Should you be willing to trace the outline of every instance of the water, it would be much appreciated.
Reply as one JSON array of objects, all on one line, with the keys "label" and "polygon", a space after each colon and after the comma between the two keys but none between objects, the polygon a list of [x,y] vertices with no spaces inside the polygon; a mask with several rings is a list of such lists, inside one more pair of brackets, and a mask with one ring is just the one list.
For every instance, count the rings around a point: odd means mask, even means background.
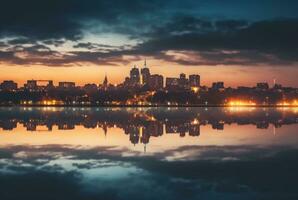
[{"label": "water", "polygon": [[298,199],[297,181],[298,177],[298,109],[292,108],[284,109],[256,108],[52,108],[0,108],[0,199],[106,199],[164,199],[269,199]]}]

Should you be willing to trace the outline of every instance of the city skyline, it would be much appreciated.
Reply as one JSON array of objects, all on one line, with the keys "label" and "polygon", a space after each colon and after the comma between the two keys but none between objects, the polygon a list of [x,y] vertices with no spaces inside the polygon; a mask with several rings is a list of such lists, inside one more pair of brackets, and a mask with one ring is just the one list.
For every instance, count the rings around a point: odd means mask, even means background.
[{"label": "city skyline", "polygon": [[[80,80],[74,79],[56,78],[52,78],[46,79],[50,76],[33,76],[36,78],[27,79],[23,78],[20,82],[19,79],[0,79],[0,83],[6,81],[13,81],[18,84],[19,87],[24,86],[28,81],[32,80],[36,80],[42,82],[53,81],[55,86],[58,86],[60,82],[73,82],[78,86],[82,87],[87,84],[92,84],[101,85],[107,76],[108,77],[109,83],[113,85],[118,85],[123,83],[126,77],[128,77],[132,68],[137,68],[141,75],[141,70],[145,67],[149,69],[152,74],[160,74],[164,79],[169,78],[173,78],[178,77],[182,74],[185,74],[187,76],[194,74],[198,74],[200,77],[200,85],[204,86],[211,87],[213,83],[220,81],[225,83],[225,86],[235,88],[242,86],[253,87],[259,82],[265,82],[269,84],[269,86],[274,86],[275,84],[279,84],[284,85],[290,87],[295,87],[298,83],[297,81],[290,82],[286,82],[281,79],[275,78],[279,76],[272,76],[272,78],[268,78],[264,79],[260,78],[252,79],[247,82],[245,81],[241,82],[234,79],[237,74],[232,73],[233,79],[233,83],[228,77],[229,77],[228,73],[223,75],[222,79],[216,79],[216,75],[212,80],[205,80],[200,73],[197,73],[197,70],[189,71],[187,69],[188,73],[184,71],[183,72],[184,68],[179,68],[183,71],[176,71],[168,76],[159,73],[155,73],[157,67],[152,67],[148,65],[148,61],[145,59],[141,65],[134,65],[130,67],[125,67],[126,69],[125,71],[121,71],[121,78],[115,82],[115,78],[112,73],[104,72],[99,71],[98,74],[93,75],[92,77],[100,75],[100,79],[92,81],[86,80],[81,80],[82,78],[78,79]],[[296,74],[291,74],[295,77],[296,77]],[[42,87],[47,85],[41,84]],[[256,77],[258,77],[256,73]],[[139,63],[142,61],[138,62]],[[207,78],[209,77],[204,77]]]},{"label": "city skyline", "polygon": [[[243,67],[239,68],[232,66],[228,68],[217,66],[216,69],[212,69],[204,67],[190,67],[176,66],[171,68],[155,66],[150,65],[149,68],[154,72],[169,77],[174,77],[179,76],[180,73],[193,74],[199,74],[202,78],[202,84],[207,86],[218,80],[224,81],[226,85],[230,87],[245,86],[252,86],[259,82],[268,82],[270,85],[274,85],[274,80],[281,84],[296,87],[298,87],[298,83],[296,80],[296,75],[298,72],[298,68],[290,67],[287,71],[274,67],[266,67],[259,69],[252,67]],[[27,67],[18,67],[0,68],[1,75],[0,78],[0,82],[7,80],[14,80],[20,85],[25,84],[27,80],[33,79],[34,80],[52,80],[55,82],[67,81],[74,82],[81,86],[88,83],[101,83],[107,73],[110,83],[114,84],[118,84],[123,81],[133,65],[128,66],[120,67],[95,67],[97,66],[89,67],[61,67],[57,68],[47,67],[37,67],[32,71],[28,70]],[[136,66],[142,65],[140,60]],[[265,77],[263,73],[267,73]],[[234,79],[236,75],[238,78]],[[17,75],[15,71],[18,71]]]},{"label": "city skyline", "polygon": [[[32,87],[60,87],[64,88],[79,87],[88,87],[95,84],[99,88],[103,87],[107,87],[110,85],[117,87],[128,84],[131,89],[149,84],[151,78],[157,82],[159,79],[160,83],[154,83],[159,85],[154,88],[150,88],[156,90],[169,87],[166,85],[170,84],[171,85],[173,81],[178,84],[188,84],[187,82],[194,78],[195,83],[190,85],[190,87],[208,87],[212,88],[216,83],[223,83],[222,88],[252,87],[258,86],[258,84],[268,84],[267,88],[274,87],[277,85],[296,88],[291,85],[283,85],[275,78],[269,82],[263,81],[256,82],[251,85],[237,85],[231,86],[227,85],[225,81],[219,80],[213,80],[210,85],[206,85],[202,84],[203,80],[200,74],[187,74],[183,71],[179,72],[177,76],[173,76],[167,77],[162,74],[158,74],[151,71],[152,68],[147,64],[147,60],[145,58],[143,65],[135,65],[130,68],[128,74],[121,73],[124,78],[117,83],[114,83],[110,81],[112,77],[108,76],[106,71],[102,80],[98,82],[89,82],[82,84],[72,81],[64,80],[59,80],[55,82],[53,79],[29,79],[24,82],[20,84],[14,80],[3,80],[0,85],[0,90],[6,90],[3,88],[8,87],[8,90],[14,90],[9,87],[11,87],[16,89],[23,88],[31,89],[26,86],[33,84]],[[127,81],[134,82],[133,84],[128,83]],[[186,80],[180,80],[184,78]]]},{"label": "city skyline", "polygon": [[73,81],[80,85],[88,83],[100,83],[107,72],[111,83],[116,84],[121,82],[129,72],[131,66],[142,65],[142,60],[146,59],[153,72],[168,77],[177,77],[181,71],[187,74],[200,74],[204,85],[208,85],[217,80],[224,81],[227,86],[234,87],[240,85],[252,86],[257,82],[264,82],[273,83],[273,79],[282,84],[297,87],[296,74],[298,74],[297,45],[298,25],[297,2],[288,0],[266,0],[261,3],[256,0],[241,2],[234,0],[229,0],[224,3],[215,0],[203,1],[187,0],[182,2],[169,0],[157,1],[134,0],[129,2],[119,0],[103,1],[90,0],[87,4],[81,0],[71,2],[54,0],[41,3],[36,0],[29,0],[25,2],[16,0],[2,2],[5,9],[0,15],[0,81],[7,80],[13,80],[22,85],[29,79],[44,79],[56,81]]},{"label": "city skyline", "polygon": [[246,86],[226,87],[225,82],[217,80],[209,87],[201,84],[201,76],[198,74],[190,74],[180,73],[178,77],[164,77],[163,75],[152,73],[149,68],[145,59],[142,67],[136,65],[131,68],[129,73],[120,84],[111,84],[106,73],[104,78],[101,84],[89,83],[79,87],[75,82],[61,81],[55,84],[53,80],[28,80],[22,87],[12,80],[6,80],[0,83],[0,106],[11,106],[15,105],[28,106],[202,106],[225,106],[238,107],[247,106],[251,107],[255,106],[290,107],[297,107],[298,103],[298,88],[282,85],[274,79],[272,87],[268,82],[259,82],[253,87]]}]

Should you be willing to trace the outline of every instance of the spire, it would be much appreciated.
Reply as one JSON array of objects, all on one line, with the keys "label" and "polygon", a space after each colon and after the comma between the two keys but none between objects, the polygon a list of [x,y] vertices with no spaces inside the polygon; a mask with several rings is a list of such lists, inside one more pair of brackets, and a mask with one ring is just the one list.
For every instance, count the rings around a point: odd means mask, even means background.
[{"label": "spire", "polygon": [[107,73],[105,73],[105,77],[103,83],[103,85],[107,86],[106,85],[108,84]]},{"label": "spire", "polygon": [[146,59],[145,57],[144,63],[144,67],[147,67],[146,60]]}]

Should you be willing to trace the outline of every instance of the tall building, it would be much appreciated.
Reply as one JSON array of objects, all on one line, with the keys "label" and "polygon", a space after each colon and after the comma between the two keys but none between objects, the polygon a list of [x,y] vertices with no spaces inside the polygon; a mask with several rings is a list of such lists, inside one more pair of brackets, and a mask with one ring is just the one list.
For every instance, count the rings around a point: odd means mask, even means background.
[{"label": "tall building", "polygon": [[166,88],[169,89],[175,89],[179,88],[179,78],[172,78],[168,77],[167,79],[166,77]]},{"label": "tall building", "polygon": [[141,69],[141,84],[146,85],[148,84],[150,77],[150,71],[146,64],[146,59],[144,63],[144,68]]},{"label": "tall building", "polygon": [[180,74],[179,83],[179,87],[183,89],[189,88],[188,87],[188,79],[186,78],[186,74],[182,73]]},{"label": "tall building", "polygon": [[104,77],[103,83],[101,88],[105,90],[109,89],[108,88],[108,81],[107,74],[105,74],[105,79]]},{"label": "tall building", "polygon": [[130,71],[130,82],[133,86],[141,84],[140,83],[140,74],[139,70],[135,65]]},{"label": "tall building", "polygon": [[5,80],[7,81],[3,81],[0,85],[0,89],[3,91],[13,91],[17,90],[18,86],[17,87],[17,83],[14,83],[16,82],[9,80]]},{"label": "tall building", "polygon": [[189,75],[189,83],[190,87],[200,87],[200,75],[192,74],[194,75]]},{"label": "tall building", "polygon": [[162,75],[154,74],[150,76],[148,83],[149,88],[152,90],[158,90],[162,89],[164,84],[163,81],[163,77]]},{"label": "tall building", "polygon": [[185,80],[186,78],[186,74],[182,73],[180,75],[180,79]]},{"label": "tall building", "polygon": [[32,91],[34,91],[38,90],[37,81],[35,80],[28,80],[26,84],[24,85],[25,89]]},{"label": "tall building", "polygon": [[103,83],[104,86],[107,86],[108,84],[107,74],[105,74],[105,77]]}]

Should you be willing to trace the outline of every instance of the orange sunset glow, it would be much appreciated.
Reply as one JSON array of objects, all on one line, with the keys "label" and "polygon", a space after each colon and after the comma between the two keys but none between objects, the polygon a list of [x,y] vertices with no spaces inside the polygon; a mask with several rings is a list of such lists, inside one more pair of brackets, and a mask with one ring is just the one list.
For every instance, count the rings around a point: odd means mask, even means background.
[{"label": "orange sunset glow", "polygon": [[[148,60],[150,70],[154,73],[158,73],[170,77],[177,77],[182,72],[189,74],[198,73],[202,76],[202,84],[209,85],[216,80],[224,80],[227,86],[235,87],[240,85],[251,86],[258,82],[267,82],[273,85],[273,79],[284,85],[298,86],[295,78],[298,73],[298,68],[290,67],[286,70],[268,67],[258,68],[253,67],[233,66],[228,67],[224,66],[216,66],[212,67],[204,66],[191,66],[185,67],[178,64],[157,62]],[[18,84],[23,85],[28,80],[33,79],[38,80],[42,79],[49,80],[53,80],[56,84],[60,81],[74,81],[79,85],[83,85],[89,83],[102,83],[102,82],[106,73],[110,82],[116,84],[121,83],[127,75],[129,75],[130,68],[135,64],[142,67],[144,61],[139,61],[126,66],[89,66],[85,67],[81,66],[67,67],[28,66],[12,66],[2,65],[0,68],[0,75],[1,73],[0,81],[7,80],[15,80]]]}]

